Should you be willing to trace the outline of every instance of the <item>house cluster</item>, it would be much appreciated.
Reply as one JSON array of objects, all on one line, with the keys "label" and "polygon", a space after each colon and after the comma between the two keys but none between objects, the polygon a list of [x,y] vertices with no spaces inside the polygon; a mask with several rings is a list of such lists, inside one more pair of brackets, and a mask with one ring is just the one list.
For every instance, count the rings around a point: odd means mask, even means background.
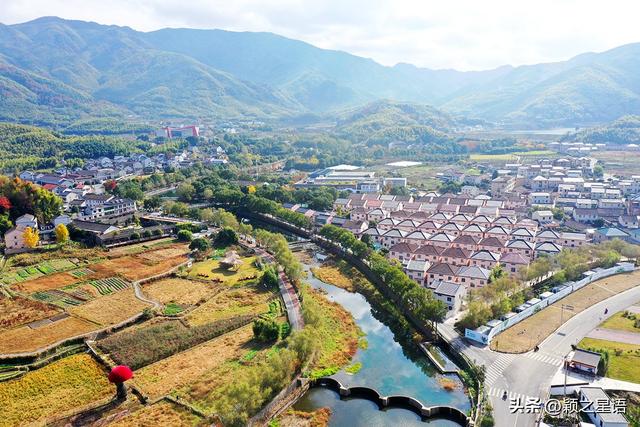
[{"label": "house cluster", "polygon": [[59,224],[69,225],[72,220],[68,215],[61,215],[57,217],[49,224],[41,224],[35,216],[31,214],[24,214],[16,219],[14,227],[6,231],[4,235],[5,253],[8,254],[25,252],[28,248],[24,238],[26,229],[29,228],[38,232],[40,241],[39,243],[49,242],[55,240],[54,229]]},{"label": "house cluster", "polygon": [[385,187],[406,187],[407,183],[407,179],[402,177],[377,177],[375,171],[362,170],[360,167],[348,165],[339,165],[312,172],[307,177],[294,184],[298,188],[310,188],[322,186],[331,187],[356,193],[378,193]]},{"label": "house cluster", "polygon": [[552,208],[558,208],[577,223],[589,224],[599,220],[618,225],[624,228],[640,228],[640,175],[623,178],[608,176],[601,178],[594,176],[595,159],[588,157],[572,157],[555,159],[541,159],[535,164],[508,164],[496,171],[498,175],[491,183],[491,195],[496,196],[517,195],[526,201],[526,209],[533,210],[531,218],[545,224],[554,223]]},{"label": "house cluster", "polygon": [[137,209],[136,202],[130,199],[121,198],[105,193],[103,182],[113,178],[100,179],[91,185],[84,181],[84,174],[67,173],[53,174],[25,171],[19,174],[21,179],[38,184],[62,198],[64,211],[81,220],[89,221],[123,219],[135,213]]},{"label": "house cluster", "polygon": [[[349,198],[336,200],[334,208],[350,211],[350,219],[342,225],[360,237],[365,236],[375,244],[388,250],[388,256],[400,262],[408,276],[417,282],[432,289],[437,296],[440,292],[452,311],[457,310],[467,289],[481,287],[488,283],[491,269],[500,264],[508,273],[513,274],[539,256],[558,254],[563,247],[579,247],[591,241],[591,236],[584,233],[557,232],[550,229],[543,229],[538,222],[527,218],[519,218],[508,200],[496,200],[484,195],[474,196],[429,194],[421,197],[365,194],[352,194]],[[449,295],[457,288],[456,295]]]}]

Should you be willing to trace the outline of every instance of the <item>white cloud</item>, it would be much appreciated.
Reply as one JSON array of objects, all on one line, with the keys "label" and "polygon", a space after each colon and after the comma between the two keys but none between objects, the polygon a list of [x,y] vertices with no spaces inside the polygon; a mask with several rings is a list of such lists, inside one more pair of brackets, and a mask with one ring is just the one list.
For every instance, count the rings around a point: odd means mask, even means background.
[{"label": "white cloud", "polygon": [[320,47],[341,50],[372,58],[388,66],[402,61],[433,68],[484,69],[506,64],[514,65],[562,60],[586,51],[601,51],[627,43],[640,41],[640,26],[636,24],[640,11],[640,3],[623,0],[554,0],[523,1],[503,0],[321,0],[259,0],[111,0],[2,0],[0,22],[8,24],[26,21],[40,16],[53,15],[71,19],[90,20],[105,24],[126,25],[144,32],[165,27],[217,28],[241,31],[269,31],[308,42]]}]

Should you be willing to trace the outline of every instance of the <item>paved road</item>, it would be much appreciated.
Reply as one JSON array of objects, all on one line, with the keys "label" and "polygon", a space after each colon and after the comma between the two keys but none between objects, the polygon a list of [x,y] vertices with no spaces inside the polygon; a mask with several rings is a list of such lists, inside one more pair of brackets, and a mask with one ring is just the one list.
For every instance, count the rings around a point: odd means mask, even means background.
[{"label": "paved road", "polygon": [[[512,414],[509,408],[510,398],[520,398],[524,404],[528,397],[546,400],[553,376],[561,369],[564,358],[581,339],[587,335],[604,320],[640,300],[640,287],[636,287],[596,304],[571,318],[541,343],[539,351],[520,354],[507,354],[494,352],[487,348],[475,346],[458,336],[451,325],[444,324],[439,327],[440,332],[452,342],[454,346],[475,362],[486,367],[486,377],[485,386],[494,410],[494,416],[497,426],[504,427],[535,426],[536,416],[522,413]],[[505,401],[501,398],[506,389],[509,398]],[[608,314],[604,315],[604,309],[608,307]]]}]

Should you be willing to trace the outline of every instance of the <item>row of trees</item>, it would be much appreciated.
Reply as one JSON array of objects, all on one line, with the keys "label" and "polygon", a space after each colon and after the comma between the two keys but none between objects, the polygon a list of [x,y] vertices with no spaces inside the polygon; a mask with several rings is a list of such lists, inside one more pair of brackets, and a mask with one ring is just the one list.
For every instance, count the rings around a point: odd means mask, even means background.
[{"label": "row of trees", "polygon": [[526,283],[536,278],[543,277],[551,272],[556,272],[544,285],[551,286],[569,281],[575,281],[580,279],[585,271],[596,267],[609,268],[616,264],[623,257],[630,259],[637,259],[640,255],[640,247],[620,240],[614,240],[572,249],[565,249],[555,256],[543,256],[535,260],[526,268],[521,269],[515,277],[497,273],[497,269],[492,270],[490,283],[486,286],[471,291],[468,296],[468,309],[466,314],[458,323],[457,327],[474,329],[492,319],[496,319],[509,312],[534,295],[533,289],[526,287]]},{"label": "row of trees", "polygon": [[41,223],[48,223],[62,212],[62,199],[50,192],[35,184],[16,178],[10,178],[6,176],[0,176],[0,215],[5,216],[5,219],[0,219],[0,223],[9,224],[7,220],[12,222],[18,217],[27,213],[32,214],[37,217]]},{"label": "row of trees", "polygon": [[329,224],[322,227],[320,234],[324,237],[340,245],[357,257],[368,261],[371,269],[385,284],[393,294],[396,302],[416,320],[426,325],[430,324],[435,329],[437,323],[443,321],[448,309],[445,304],[434,297],[431,291],[421,286],[407,276],[399,265],[390,261],[382,255],[370,249],[366,244],[359,240],[350,231]]}]

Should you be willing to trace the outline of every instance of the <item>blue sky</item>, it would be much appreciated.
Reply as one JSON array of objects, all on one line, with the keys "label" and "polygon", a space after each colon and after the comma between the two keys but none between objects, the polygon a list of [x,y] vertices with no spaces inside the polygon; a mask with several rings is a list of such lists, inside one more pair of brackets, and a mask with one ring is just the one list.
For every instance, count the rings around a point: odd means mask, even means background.
[{"label": "blue sky", "polygon": [[487,69],[507,64],[516,65],[564,60],[582,52],[606,50],[627,43],[640,42],[640,2],[629,0],[554,0],[523,1],[518,0],[225,0],[1,0],[0,22],[7,24],[27,21],[41,16],[50,15],[127,26],[144,31],[167,27],[216,28],[240,31],[269,31],[308,42],[323,48],[336,49],[371,58],[386,65],[404,62],[431,68],[454,68],[462,70]]}]

